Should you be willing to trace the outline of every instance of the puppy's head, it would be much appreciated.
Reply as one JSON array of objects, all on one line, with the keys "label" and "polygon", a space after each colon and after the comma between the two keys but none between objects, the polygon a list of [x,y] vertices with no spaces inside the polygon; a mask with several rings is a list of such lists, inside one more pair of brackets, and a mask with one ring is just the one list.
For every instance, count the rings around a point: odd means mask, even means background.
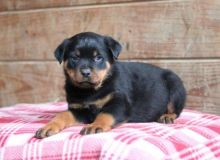
[{"label": "puppy's head", "polygon": [[99,88],[109,73],[111,66],[118,57],[121,50],[121,45],[117,41],[110,37],[100,35],[90,32],[85,32],[76,35],[68,39],[66,39],[59,45],[55,51],[55,57],[60,63],[64,62],[64,71],[67,78],[69,78],[74,85],[81,88],[95,88],[95,89]]}]

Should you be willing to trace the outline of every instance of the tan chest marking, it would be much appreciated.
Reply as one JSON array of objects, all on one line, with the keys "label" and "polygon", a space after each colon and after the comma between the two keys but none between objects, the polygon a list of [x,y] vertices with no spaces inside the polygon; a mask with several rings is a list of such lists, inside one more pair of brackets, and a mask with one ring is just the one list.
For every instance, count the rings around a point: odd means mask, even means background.
[{"label": "tan chest marking", "polygon": [[113,98],[113,95],[111,94],[108,95],[102,98],[95,100],[97,101],[86,102],[82,104],[80,103],[75,103],[69,104],[69,108],[77,109],[88,108],[90,104],[91,105],[94,105],[98,108],[100,109],[106,104]]},{"label": "tan chest marking", "polygon": [[68,105],[68,107],[74,109],[78,109],[83,108],[83,104],[76,103],[72,103]]}]

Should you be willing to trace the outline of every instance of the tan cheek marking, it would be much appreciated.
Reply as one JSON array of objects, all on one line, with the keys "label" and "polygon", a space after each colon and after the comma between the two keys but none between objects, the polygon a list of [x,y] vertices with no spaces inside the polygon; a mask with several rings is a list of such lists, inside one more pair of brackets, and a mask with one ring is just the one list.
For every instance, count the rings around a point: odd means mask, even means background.
[{"label": "tan cheek marking", "polygon": [[101,81],[99,85],[95,87],[95,89],[99,89],[102,85],[102,83],[105,79],[106,77],[107,79],[109,68],[110,70],[110,63],[108,62],[106,62],[107,67],[105,67],[107,68],[98,72],[97,73],[98,76],[100,80]]},{"label": "tan cheek marking", "polygon": [[67,71],[67,72],[69,76],[72,80],[76,81],[80,80],[80,75],[77,75],[79,74],[75,71],[70,69],[69,70],[67,66],[68,62],[66,61],[65,61],[63,66],[65,71]]},{"label": "tan cheek marking", "polygon": [[69,62],[65,61],[64,64],[64,68],[67,72],[70,77],[73,78],[75,77],[75,74],[72,70],[68,69],[67,64]]},{"label": "tan cheek marking", "polygon": [[65,67],[63,68],[67,70],[67,61],[64,61],[63,67]]}]

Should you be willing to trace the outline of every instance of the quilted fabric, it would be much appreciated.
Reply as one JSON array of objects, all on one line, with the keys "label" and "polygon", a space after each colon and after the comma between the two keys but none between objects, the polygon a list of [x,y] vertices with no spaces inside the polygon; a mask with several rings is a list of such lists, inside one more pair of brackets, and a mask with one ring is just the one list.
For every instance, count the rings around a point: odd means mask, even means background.
[{"label": "quilted fabric", "polygon": [[174,124],[144,123],[128,123],[117,127],[110,132],[84,136],[79,135],[80,130],[82,129],[83,125],[71,127],[64,130],[60,133],[51,137],[43,139],[38,139],[34,138],[35,131],[49,121],[56,113],[67,109],[66,103],[50,103],[46,104],[19,104],[9,107],[0,109],[0,160],[15,160],[28,159],[32,160],[36,159],[50,160],[54,159],[59,160],[80,159],[85,160],[100,159],[109,160],[113,159],[130,160],[137,160],[164,159],[168,160],[185,159],[190,160],[194,159],[215,160],[220,159],[220,117],[214,115],[206,114],[188,110],[184,110],[180,117],[176,120]]}]

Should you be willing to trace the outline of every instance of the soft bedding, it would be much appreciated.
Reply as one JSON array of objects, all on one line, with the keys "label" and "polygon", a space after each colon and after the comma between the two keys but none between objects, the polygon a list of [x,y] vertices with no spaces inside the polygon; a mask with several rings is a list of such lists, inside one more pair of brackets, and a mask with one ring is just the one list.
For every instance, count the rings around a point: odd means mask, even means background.
[{"label": "soft bedding", "polygon": [[51,119],[56,113],[67,109],[66,103],[50,103],[46,104],[19,104],[9,107],[0,109],[0,160],[15,160],[28,159],[32,160],[36,159],[50,160],[55,159],[59,160],[78,159],[87,160],[98,159],[103,160],[107,159],[136,160],[167,159],[165,160],[188,159],[220,160],[220,117],[215,115],[201,113],[189,110],[184,110],[180,117],[176,120],[174,124],[144,123],[128,123],[121,125],[109,132],[84,136],[78,135],[83,125],[75,126],[65,129],[60,133],[51,137],[43,139],[38,139],[34,138],[35,131],[41,127]]}]

